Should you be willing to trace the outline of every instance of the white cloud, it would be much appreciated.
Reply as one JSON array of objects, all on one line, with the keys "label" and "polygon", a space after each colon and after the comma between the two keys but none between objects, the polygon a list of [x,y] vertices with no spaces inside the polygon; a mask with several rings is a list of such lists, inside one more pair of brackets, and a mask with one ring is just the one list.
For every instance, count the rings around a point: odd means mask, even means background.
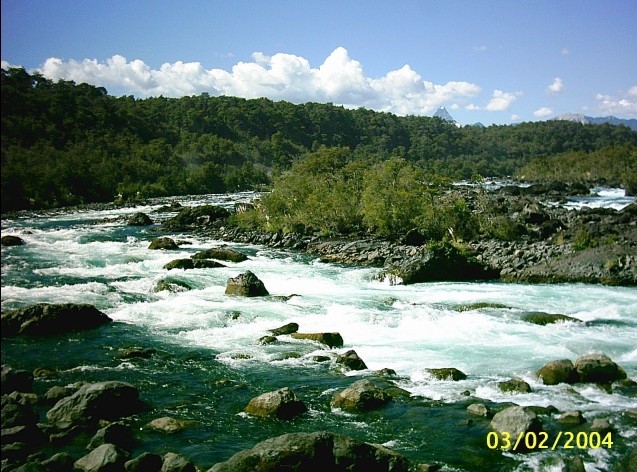
[{"label": "white cloud", "polygon": [[540,118],[544,118],[553,114],[553,110],[547,107],[541,107],[533,112],[533,116]]},{"label": "white cloud", "polygon": [[520,92],[505,92],[501,90],[493,90],[492,98],[485,108],[486,110],[491,111],[504,111],[508,110],[510,106],[518,97],[523,94]]},{"label": "white cloud", "polygon": [[570,54],[570,50],[569,49],[564,47],[563,49],[562,47],[561,54],[564,55],[565,55],[565,56]]},{"label": "white cloud", "polygon": [[547,87],[546,92],[551,95],[556,95],[560,93],[564,90],[564,84],[561,78],[557,77],[556,77],[551,84]]},{"label": "white cloud", "polygon": [[473,47],[473,50],[476,52],[483,52],[487,50],[487,46],[485,45],[477,45]]},{"label": "white cloud", "polygon": [[518,122],[522,120],[522,117],[520,115],[514,114],[512,114],[510,120],[513,122]]},{"label": "white cloud", "polygon": [[637,86],[632,86],[627,92],[624,97],[616,97],[605,94],[597,94],[595,98],[597,102],[596,112],[602,115],[615,115],[632,117],[637,114]]},{"label": "white cloud", "polygon": [[[251,61],[236,63],[229,72],[222,69],[206,69],[198,62],[186,62],[164,63],[159,69],[152,69],[141,60],[128,61],[124,56],[116,55],[102,63],[94,59],[64,61],[57,58],[48,58],[38,72],[52,80],[62,79],[120,90],[124,93],[144,97],[155,96],[178,97],[206,92],[212,95],[225,95],[249,98],[266,97],[275,100],[284,100],[298,103],[311,101],[330,102],[352,108],[362,107],[404,115],[410,114],[421,115],[432,114],[440,105],[454,106],[465,106],[471,98],[477,96],[481,90],[477,84],[461,81],[451,81],[444,84],[436,84],[425,80],[408,65],[378,78],[367,78],[360,63],[351,58],[345,48],[337,47],[318,68],[313,68],[305,58],[296,55],[280,53],[269,56],[259,52],[253,53]],[[513,100],[505,97],[500,99],[509,102]]]}]

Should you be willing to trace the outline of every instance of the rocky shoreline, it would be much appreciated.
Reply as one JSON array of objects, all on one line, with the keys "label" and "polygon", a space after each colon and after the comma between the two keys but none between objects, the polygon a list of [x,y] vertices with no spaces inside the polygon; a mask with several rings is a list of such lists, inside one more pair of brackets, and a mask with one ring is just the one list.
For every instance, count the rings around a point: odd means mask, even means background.
[{"label": "rocky shoreline", "polygon": [[[221,220],[193,223],[188,229],[219,240],[256,244],[282,249],[303,251],[320,258],[323,262],[376,267],[383,269],[378,277],[399,275],[392,280],[397,283],[411,283],[439,280],[498,279],[508,282],[533,283],[582,283],[630,286],[637,286],[637,201],[619,211],[606,208],[571,210],[549,203],[565,199],[573,190],[567,187],[538,196],[539,189],[530,188],[522,195],[506,187],[497,192],[487,193],[471,189],[463,189],[464,196],[470,203],[482,198],[481,204],[498,209],[509,225],[513,225],[520,236],[510,240],[485,237],[459,243],[462,254],[443,254],[443,259],[433,257],[442,254],[416,234],[407,234],[399,240],[389,241],[362,235],[342,235],[324,236],[319,234],[271,233],[229,227]],[[431,275],[419,277],[401,277],[424,265],[430,266]],[[447,270],[440,270],[447,261],[450,266]]]}]

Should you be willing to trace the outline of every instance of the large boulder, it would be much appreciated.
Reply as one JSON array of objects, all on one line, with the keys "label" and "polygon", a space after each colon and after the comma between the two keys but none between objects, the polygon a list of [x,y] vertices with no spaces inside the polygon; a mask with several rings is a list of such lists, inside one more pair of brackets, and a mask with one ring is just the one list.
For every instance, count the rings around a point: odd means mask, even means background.
[{"label": "large boulder", "polygon": [[85,472],[106,472],[123,471],[125,462],[128,460],[128,453],[120,449],[113,444],[103,444],[90,452],[90,453],[77,460],[74,464],[75,468]]},{"label": "large boulder", "polygon": [[156,431],[170,434],[178,432],[183,430],[187,428],[190,424],[188,421],[171,417],[161,417],[153,420],[147,424],[147,427]]},{"label": "large boulder", "polygon": [[42,303],[26,307],[2,312],[1,319],[2,336],[7,337],[19,335],[38,336],[54,335],[71,332],[90,330],[113,321],[107,315],[98,310],[94,306],[86,304],[51,304]]},{"label": "large boulder", "polygon": [[20,392],[26,392],[28,393],[33,391],[33,385],[34,377],[32,373],[24,370],[15,369],[8,365],[1,365],[1,375],[0,379],[1,393],[4,395],[15,391]]},{"label": "large boulder", "polygon": [[459,281],[493,279],[497,279],[500,274],[496,271],[488,268],[470,255],[449,244],[445,244],[438,247],[422,248],[418,255],[395,262],[386,267],[379,278],[388,278],[391,284],[399,283],[408,284],[437,281]]},{"label": "large boulder", "polygon": [[525,381],[519,378],[514,378],[509,380],[497,383],[498,388],[505,393],[530,393],[531,389],[530,385]]},{"label": "large boulder", "polygon": [[161,468],[161,472],[197,472],[195,465],[186,457],[176,453],[168,452],[163,457],[163,463]]},{"label": "large boulder", "polygon": [[231,215],[229,211],[221,207],[213,205],[204,205],[195,207],[185,207],[175,216],[166,221],[163,225],[164,228],[171,231],[179,231],[191,229],[195,227],[213,223],[218,220],[226,218]]},{"label": "large boulder", "polygon": [[9,235],[5,235],[7,236],[2,236],[0,239],[0,244],[3,246],[17,246],[26,244],[24,240],[21,238],[17,236]]},{"label": "large boulder", "polygon": [[580,382],[603,383],[610,383],[619,380],[627,379],[627,374],[619,365],[614,362],[607,356],[603,354],[592,354],[578,358],[575,362],[574,366],[580,378]]},{"label": "large boulder", "polygon": [[65,427],[76,424],[92,423],[102,419],[113,421],[136,413],[142,410],[142,405],[138,398],[139,394],[137,389],[128,383],[117,381],[108,381],[95,383],[85,384],[73,394],[60,400],[48,411],[46,416],[49,422]]},{"label": "large boulder", "polygon": [[126,472],[160,472],[163,462],[162,457],[155,453],[145,452],[126,462],[125,467]]},{"label": "large boulder", "polygon": [[351,385],[335,395],[332,400],[332,406],[350,411],[363,412],[380,408],[386,405],[391,399],[391,395],[383,389],[377,386],[368,380],[364,379],[355,382]]},{"label": "large boulder", "polygon": [[379,472],[407,472],[410,466],[409,461],[401,455],[380,445],[375,445],[359,441],[350,437],[327,432],[313,432],[311,433],[292,433],[268,439],[259,443],[252,448],[239,452],[226,461],[215,465],[207,472],[268,472],[281,471],[292,472],[319,471],[341,472],[352,471]]},{"label": "large boulder", "polygon": [[262,394],[252,399],[245,408],[245,412],[251,415],[263,417],[274,416],[280,419],[289,419],[307,411],[307,407],[288,387]]},{"label": "large boulder", "polygon": [[127,226],[148,226],[153,224],[153,220],[146,214],[142,212],[137,212],[130,217],[127,222]]},{"label": "large boulder", "polygon": [[[535,413],[529,409],[519,406],[511,406],[495,414],[490,424],[493,430],[501,434],[508,434],[511,441],[511,447],[513,447],[519,435],[532,432],[539,433],[542,429],[542,424]],[[521,441],[517,449],[512,449],[513,452],[521,452],[525,450],[524,441]]]},{"label": "large boulder", "polygon": [[214,259],[233,262],[242,262],[248,259],[246,255],[240,252],[227,248],[213,248],[206,250],[195,253],[192,257],[194,259]]},{"label": "large boulder", "polygon": [[257,296],[266,296],[270,294],[263,283],[255,274],[250,271],[247,271],[241,274],[236,277],[228,279],[225,291],[225,295],[236,295],[252,297]]},{"label": "large boulder", "polygon": [[112,444],[124,450],[128,451],[132,450],[135,442],[133,432],[131,427],[117,422],[109,424],[103,428],[99,429],[91,439],[87,446],[87,450],[92,450],[105,444]]},{"label": "large boulder", "polygon": [[312,340],[328,346],[329,347],[342,347],[344,343],[342,336],[337,332],[315,333],[302,333],[294,332],[296,333],[291,333],[291,337],[295,339]]},{"label": "large boulder", "polygon": [[538,378],[542,380],[543,384],[548,385],[556,385],[562,383],[573,384],[579,382],[579,376],[572,362],[566,359],[552,361],[550,362],[538,370],[536,374]]}]

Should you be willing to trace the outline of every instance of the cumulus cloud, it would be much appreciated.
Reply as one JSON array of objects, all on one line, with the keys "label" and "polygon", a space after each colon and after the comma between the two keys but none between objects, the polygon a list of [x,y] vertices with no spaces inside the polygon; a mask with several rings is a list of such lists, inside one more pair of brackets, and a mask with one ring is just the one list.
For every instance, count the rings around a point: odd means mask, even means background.
[{"label": "cumulus cloud", "polygon": [[[103,62],[92,59],[63,61],[57,58],[48,58],[38,72],[52,80],[71,80],[79,83],[84,82],[143,97],[157,96],[178,97],[206,92],[212,95],[225,95],[249,98],[266,97],[275,100],[283,100],[299,103],[311,101],[330,102],[352,108],[362,107],[404,115],[424,115],[433,113],[442,104],[464,106],[482,91],[478,85],[462,81],[451,81],[444,84],[437,84],[425,80],[407,64],[378,78],[366,77],[361,63],[351,58],[345,48],[337,47],[319,67],[312,67],[305,58],[291,54],[279,53],[269,56],[257,51],[252,56],[252,60],[235,64],[230,71],[219,69],[206,69],[198,62],[165,63],[158,69],[153,69],[140,60],[128,61],[124,56],[116,55]],[[516,97],[499,97],[500,102],[512,102]],[[494,106],[494,110],[502,109]]]},{"label": "cumulus cloud", "polygon": [[546,92],[551,95],[556,95],[560,93],[564,90],[564,84],[561,78],[557,77],[556,77],[551,84],[547,87]]},{"label": "cumulus cloud", "polygon": [[486,105],[485,109],[489,111],[504,111],[508,110],[511,105],[523,93],[519,92],[505,92],[497,89],[493,91],[491,101]]},{"label": "cumulus cloud", "polygon": [[625,116],[631,117],[637,114],[637,86],[632,86],[623,97],[618,97],[599,93],[594,97],[597,101],[597,112],[602,115],[616,115],[620,117]]},{"label": "cumulus cloud", "polygon": [[553,114],[553,110],[547,107],[541,107],[533,112],[533,116],[540,118],[545,118]]}]

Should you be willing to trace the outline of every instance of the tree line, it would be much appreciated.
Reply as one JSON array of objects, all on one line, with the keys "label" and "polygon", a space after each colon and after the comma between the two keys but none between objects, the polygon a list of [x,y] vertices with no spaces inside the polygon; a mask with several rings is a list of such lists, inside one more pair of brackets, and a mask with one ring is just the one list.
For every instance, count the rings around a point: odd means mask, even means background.
[{"label": "tree line", "polygon": [[[339,185],[355,185],[363,169],[399,160],[428,175],[457,179],[480,175],[492,177],[515,175],[523,169],[539,178],[547,177],[540,170],[556,161],[554,156],[574,156],[578,162],[600,163],[608,155],[621,155],[625,150],[633,156],[637,145],[637,133],[624,126],[582,124],[562,121],[552,121],[504,126],[456,126],[439,118],[395,115],[363,109],[351,110],[329,104],[307,103],[297,105],[282,101],[202,95],[177,98],[158,97],[138,99],[131,96],[113,97],[104,88],[62,80],[55,82],[20,68],[1,69],[1,113],[2,211],[112,201],[118,194],[126,198],[227,192],[267,187],[293,167],[332,148],[335,154],[346,152],[348,162]],[[597,172],[597,177],[621,185],[628,178],[613,165],[611,170]],[[573,181],[587,177],[584,169],[580,175],[569,176]],[[316,176],[330,186],[328,173]],[[370,213],[365,220],[370,223],[373,219]]]}]

